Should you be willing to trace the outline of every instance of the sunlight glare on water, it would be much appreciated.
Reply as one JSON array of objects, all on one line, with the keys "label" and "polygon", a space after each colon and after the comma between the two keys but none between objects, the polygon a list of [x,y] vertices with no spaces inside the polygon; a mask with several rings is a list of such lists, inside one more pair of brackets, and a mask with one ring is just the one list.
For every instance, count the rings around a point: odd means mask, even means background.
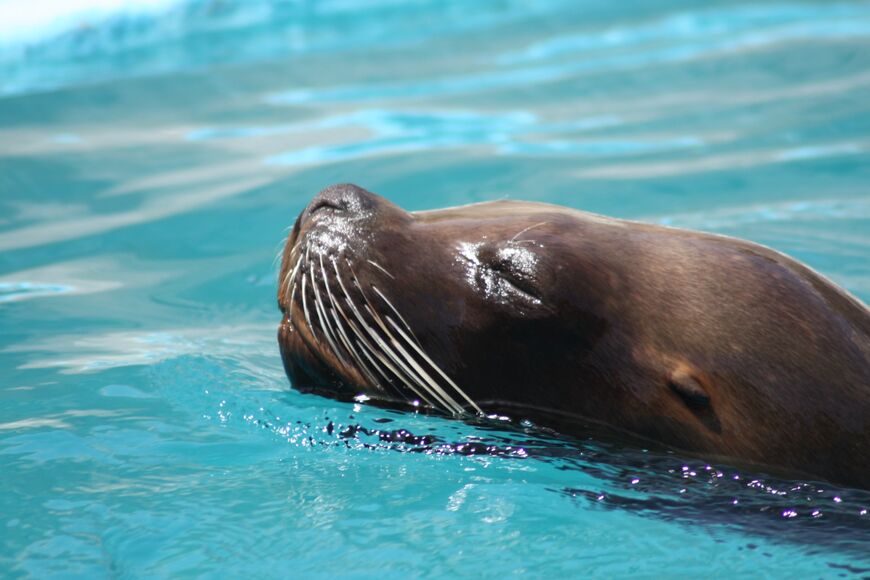
[{"label": "sunlight glare on water", "polygon": [[57,3],[54,16],[0,0],[0,434],[0,575],[19,576],[408,576],[697,576],[840,577],[870,574],[870,493],[808,481],[788,481],[731,467],[596,439],[569,439],[525,423],[453,421],[300,394],[289,387],[276,346],[275,257],[287,229],[316,192],[334,182],[355,182],[412,211],[503,198],[548,201],[599,213],[744,237],[798,257],[867,302],[870,298],[870,98],[870,4],[863,2],[647,2],[489,1],[261,2],[174,1]]}]

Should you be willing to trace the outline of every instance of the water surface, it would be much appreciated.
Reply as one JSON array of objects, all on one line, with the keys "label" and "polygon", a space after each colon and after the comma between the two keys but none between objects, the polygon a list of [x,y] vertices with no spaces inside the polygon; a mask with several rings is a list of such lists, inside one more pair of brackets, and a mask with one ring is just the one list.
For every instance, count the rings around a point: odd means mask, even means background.
[{"label": "water surface", "polygon": [[312,576],[502,575],[839,577],[870,574],[870,493],[808,481],[792,481],[598,438],[573,439],[515,421],[468,423],[338,402],[290,390],[276,348],[275,257],[287,229],[314,193],[332,182],[353,181],[411,210],[504,198],[548,201],[610,215],[745,237],[800,258],[865,301],[870,300],[870,5],[862,2],[631,2],[368,2],[329,1],[313,3],[156,2],[144,7],[91,13],[24,35],[7,23],[0,50],[0,576]]}]

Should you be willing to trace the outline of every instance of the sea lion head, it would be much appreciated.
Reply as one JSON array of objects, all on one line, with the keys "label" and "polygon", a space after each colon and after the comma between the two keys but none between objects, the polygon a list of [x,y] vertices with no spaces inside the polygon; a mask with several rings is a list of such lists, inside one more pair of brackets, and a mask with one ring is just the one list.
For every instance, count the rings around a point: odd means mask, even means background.
[{"label": "sea lion head", "polygon": [[567,208],[535,203],[500,201],[431,211],[409,212],[379,196],[353,185],[341,184],[321,190],[299,216],[286,243],[279,278],[278,303],[283,315],[278,334],[284,366],[295,387],[347,400],[362,394],[376,400],[404,403],[454,414],[487,412],[507,406],[557,408],[582,394],[553,386],[575,384],[581,374],[598,372],[591,356],[610,321],[606,318],[607,294],[614,282],[584,254],[583,227]]},{"label": "sea lion head", "polygon": [[335,185],[320,192],[299,216],[284,248],[277,299],[283,316],[278,335],[284,365],[294,387],[347,400],[363,395],[383,404],[411,405],[453,415],[495,414],[583,431],[590,422],[684,450],[756,462],[868,485],[867,464],[854,461],[867,447],[868,337],[870,314],[865,306],[805,266],[768,248],[736,239],[609,218],[544,203],[500,201],[410,213],[381,197],[353,185]]}]

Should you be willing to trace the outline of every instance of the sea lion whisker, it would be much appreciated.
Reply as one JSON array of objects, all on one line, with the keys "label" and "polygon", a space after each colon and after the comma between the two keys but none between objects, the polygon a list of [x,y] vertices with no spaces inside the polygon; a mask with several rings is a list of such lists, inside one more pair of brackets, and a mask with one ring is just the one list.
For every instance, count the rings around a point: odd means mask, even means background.
[{"label": "sea lion whisker", "polygon": [[[400,383],[410,390],[422,401],[433,408],[437,407],[427,396],[420,393],[414,385],[415,379],[410,380],[402,371],[398,369],[377,349],[366,339],[356,325],[351,320],[349,325],[358,338],[363,344],[364,347],[363,352],[369,351],[376,357],[381,364],[387,368]],[[379,372],[384,376],[392,386],[393,382],[388,373],[379,368]],[[396,358],[395,353],[392,353],[388,347],[380,349],[392,358]],[[420,385],[428,394],[430,390],[424,385]],[[399,393],[405,396],[400,389],[394,386]]]},{"label": "sea lion whisker", "polygon": [[329,280],[321,255],[320,260],[321,271],[325,281],[325,285],[329,301],[332,306],[329,311],[335,323],[337,334],[345,348],[351,355],[375,386],[381,387],[380,383],[369,370],[354,347],[352,342],[345,331],[344,326],[336,313],[337,311],[350,329],[350,321],[345,313],[332,294],[329,284]]},{"label": "sea lion whisker", "polygon": [[364,320],[352,299],[343,282],[338,268],[336,260],[333,257],[331,260],[339,286],[342,291],[347,302],[355,316],[357,317],[361,324],[365,324]]},{"label": "sea lion whisker", "polygon": [[423,396],[415,387],[414,383],[428,393],[449,411],[451,411],[449,404],[443,401],[421,380],[409,369],[400,358],[386,343],[366,321],[353,301],[343,282],[337,265],[337,261],[333,258],[331,261],[336,274],[336,278],[348,304],[361,325],[380,348],[382,352],[396,364],[411,381],[403,380],[408,387],[424,400],[431,405],[428,398]]},{"label": "sea lion whisker", "polygon": [[422,403],[432,408],[437,408],[437,405],[433,404],[430,399],[418,391],[414,386],[403,379],[400,371],[385,359],[384,355],[375,350],[370,347],[364,347],[361,342],[358,342],[361,351],[366,358],[384,379],[387,384],[396,392],[399,397],[416,406]]},{"label": "sea lion whisker", "polygon": [[[336,301],[330,293],[329,297],[333,305],[333,312],[337,310],[352,333],[356,336],[358,345],[361,343],[361,349],[366,358],[371,359],[367,352],[369,351],[391,370],[401,383],[406,383],[406,381],[394,367],[379,354],[377,350],[365,337],[354,322],[349,318],[341,307],[337,300]],[[374,369],[402,396],[405,394],[393,384],[393,381],[388,373],[379,367],[373,362]],[[424,401],[428,403],[428,399],[422,397]]]},{"label": "sea lion whisker", "polygon": [[[326,329],[331,332],[337,343],[341,341],[338,340],[338,333],[335,327],[333,327],[333,322],[327,314],[326,305],[326,301],[321,299],[319,286],[315,286],[314,290],[317,301],[323,311],[323,316],[326,320]],[[323,255],[320,254],[321,275],[323,279],[323,285],[326,290],[327,297],[330,297],[331,292],[329,288],[329,280],[326,276],[326,272],[323,271]],[[311,267],[312,271],[316,269],[312,262]]]},{"label": "sea lion whisker", "polygon": [[291,283],[295,284],[295,279],[302,260],[302,256],[300,255],[297,260],[292,270],[288,270],[288,273],[286,277],[286,286],[288,289]]},{"label": "sea lion whisker", "polygon": [[414,344],[410,337],[406,334],[396,322],[388,316],[385,316],[386,319],[393,327],[405,340],[437,373],[441,375],[444,380],[448,382],[459,395],[463,397],[479,414],[484,414],[479,407],[455,382],[451,380],[448,376],[421,348]]},{"label": "sea lion whisker", "polygon": [[271,267],[274,268],[282,258],[284,254],[284,247],[286,244],[286,237],[278,245],[278,249],[271,263]]},{"label": "sea lion whisker", "polygon": [[[344,311],[344,310],[339,303],[328,290],[328,295],[331,303],[334,309],[338,311],[345,323],[351,326],[352,322]],[[341,287],[341,283],[339,280],[339,284]]]},{"label": "sea lion whisker", "polygon": [[[393,351],[393,350],[368,324],[362,323],[366,329],[381,349],[380,350],[402,371],[395,374],[402,380],[403,384],[431,406],[437,408],[439,405],[447,411],[452,413],[453,411],[449,403],[437,396],[435,392],[408,367],[401,357]],[[418,387],[428,394],[433,399],[439,404],[434,406],[429,398],[423,395],[418,389]]]},{"label": "sea lion whisker", "polygon": [[301,253],[298,256],[293,268],[289,271],[289,275],[290,279],[294,279],[297,274],[299,269],[302,262],[303,257]]},{"label": "sea lion whisker", "polygon": [[460,414],[464,412],[463,408],[431,378],[404,348],[386,326],[369,300],[349,260],[346,260],[355,284],[366,304],[364,306],[366,310],[388,338],[396,350],[401,354],[404,359],[416,372],[410,374],[422,385],[427,385],[432,388],[427,389],[433,397],[437,398],[454,414]]},{"label": "sea lion whisker", "polygon": [[[377,352],[375,350],[361,334],[352,322],[348,320],[348,327],[357,338],[356,344],[362,354],[369,362],[376,372],[383,377],[386,381],[399,396],[407,400],[406,394],[400,389],[394,385],[388,373],[378,366],[377,362],[373,360],[367,351]],[[352,342],[345,332],[342,326],[339,326],[343,338],[346,342],[345,344],[356,357],[361,368],[367,375],[370,380],[379,388],[384,388],[359,355],[357,349],[353,347]],[[331,308],[331,312],[335,317],[335,310]]]},{"label": "sea lion whisker", "polygon": [[289,290],[291,279],[291,272],[292,268],[288,268],[286,272],[284,273],[283,277],[279,277],[278,285],[280,289],[284,290],[285,294]]},{"label": "sea lion whisker", "polygon": [[308,273],[303,273],[302,284],[302,297],[303,309],[306,322],[312,336],[314,337],[315,341],[319,343],[319,341],[312,325],[307,303],[307,287]]},{"label": "sea lion whisker", "polygon": [[395,276],[394,276],[382,266],[376,262],[368,258],[367,262],[374,266],[383,272],[392,279],[395,280]]},{"label": "sea lion whisker", "polygon": [[[371,337],[378,346],[380,351],[396,365],[388,364],[398,379],[408,388],[429,405],[436,408],[440,405],[450,412],[450,405],[437,396],[425,382],[419,378],[415,374],[393,350],[365,320],[341,282],[340,283],[347,301],[360,324]],[[430,397],[438,402],[438,406],[431,403]],[[429,398],[422,394],[418,388],[429,394]],[[372,352],[378,352],[375,348]]]},{"label": "sea lion whisker", "polygon": [[431,394],[436,395],[448,407],[453,414],[460,414],[464,413],[464,409],[445,391],[441,387],[417,362],[404,348],[396,338],[383,323],[379,316],[366,304],[365,308],[376,321],[383,331],[387,336],[395,349],[400,353],[407,364],[411,366],[414,370],[418,379],[429,385]]},{"label": "sea lion whisker", "polygon": [[329,312],[332,316],[336,324],[337,331],[337,335],[339,339],[356,363],[360,371],[370,380],[372,384],[378,388],[383,388],[380,383],[364,362],[346,333],[339,321],[334,308],[330,308]]},{"label": "sea lion whisker", "polygon": [[388,375],[381,369],[376,361],[372,358],[367,349],[363,346],[358,339],[357,345],[362,353],[379,375],[381,375],[386,381],[389,384],[402,396],[404,396],[404,393],[392,384],[392,382]]},{"label": "sea lion whisker", "polygon": [[515,242],[516,238],[530,230],[543,225],[545,225],[549,222],[541,222],[534,224],[523,229],[513,236],[508,242]]},{"label": "sea lion whisker", "polygon": [[293,308],[292,308],[295,298],[297,288],[297,284],[294,280],[290,295],[290,299],[288,303],[287,309],[288,319],[292,321],[292,316]]},{"label": "sea lion whisker", "polygon": [[[334,299],[329,283],[329,278],[323,262],[323,256],[321,253],[319,256],[319,262],[320,268],[329,301],[335,309],[337,306],[336,300]],[[344,318],[344,314],[342,311],[342,315]]]},{"label": "sea lion whisker", "polygon": [[330,347],[337,358],[346,366],[351,368],[351,366],[344,357],[335,343],[332,330],[329,322],[329,318],[326,313],[314,272],[314,266],[313,262],[309,264],[312,280],[312,284],[315,296],[315,308],[317,316],[319,320],[322,331]]},{"label": "sea lion whisker", "polygon": [[398,311],[395,307],[378,288],[377,286],[372,285],[371,287],[390,308],[396,315],[399,319],[405,326],[417,344],[420,345],[420,343],[407,322]]},{"label": "sea lion whisker", "polygon": [[[293,268],[291,274],[290,279],[294,284],[301,270],[301,267],[303,256],[300,249],[299,255]],[[310,241],[305,244],[307,249],[310,245]]]},{"label": "sea lion whisker", "polygon": [[[297,241],[297,243],[291,248],[285,251],[286,245],[289,238],[289,234],[284,236],[281,241],[278,245],[279,246],[275,257],[272,263],[273,268],[277,262],[286,254],[288,257],[292,257],[293,253],[299,245],[300,245],[301,241]],[[287,232],[286,228],[284,231]]]}]

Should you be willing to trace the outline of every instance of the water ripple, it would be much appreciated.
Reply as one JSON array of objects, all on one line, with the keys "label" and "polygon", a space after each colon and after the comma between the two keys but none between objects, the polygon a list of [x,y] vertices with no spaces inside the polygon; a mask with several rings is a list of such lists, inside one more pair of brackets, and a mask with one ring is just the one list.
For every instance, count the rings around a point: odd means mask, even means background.
[{"label": "water ripple", "polygon": [[196,140],[247,139],[267,135],[309,132],[328,128],[341,129],[356,127],[364,130],[368,137],[355,141],[349,138],[340,144],[310,146],[267,157],[265,163],[271,165],[300,165],[335,162],[377,155],[449,148],[491,147],[494,153],[509,155],[564,155],[586,157],[607,157],[650,154],[658,152],[699,147],[706,141],[699,136],[641,136],[630,139],[625,137],[567,138],[571,135],[620,125],[619,117],[612,116],[587,116],[560,122],[539,120],[535,115],[525,111],[490,114],[451,110],[416,111],[365,109],[348,114],[277,127],[233,127],[196,129],[187,137]]},{"label": "water ripple", "polygon": [[[594,32],[552,38],[533,44],[522,50],[507,53],[498,58],[500,64],[512,64],[551,59],[568,55],[577,56],[590,52],[628,48],[654,48],[657,43],[680,45],[685,55],[730,47],[734,49],[751,45],[771,44],[794,39],[824,39],[845,38],[870,35],[870,10],[863,4],[830,4],[822,6],[778,5],[755,6],[751,5],[722,9],[710,9],[673,15],[631,27],[616,27]],[[686,42],[696,42],[694,46]]]},{"label": "water ripple", "polygon": [[[0,93],[0,470],[1,529],[0,570],[32,576],[274,576],[279,569],[301,576],[495,576],[614,577],[727,574],[739,577],[822,577],[867,573],[868,492],[770,476],[760,468],[744,468],[649,448],[591,430],[586,438],[567,437],[520,420],[464,421],[344,403],[289,389],[276,344],[272,246],[316,191],[334,181],[354,181],[414,210],[508,197],[553,202],[607,214],[743,236],[792,254],[866,299],[870,292],[867,184],[870,3],[854,1],[666,2],[609,3],[563,0],[320,0],[168,0],[164,12],[126,11],[79,20],[89,25],[35,33],[28,41],[4,34],[46,3],[0,2]],[[70,0],[65,9],[106,0]]]},{"label": "water ripple", "polygon": [[25,282],[0,282],[0,303],[7,302],[17,301],[46,296],[71,293],[75,291],[74,287],[62,284],[45,284],[23,281]]},{"label": "water ripple", "polygon": [[748,168],[764,165],[810,160],[856,156],[864,155],[870,146],[867,142],[855,141],[851,142],[831,143],[795,148],[745,150],[736,152],[720,153],[685,159],[670,159],[658,161],[602,165],[576,171],[577,177],[620,180],[645,179]]},{"label": "water ripple", "polygon": [[702,212],[690,212],[646,218],[650,221],[666,225],[702,230],[722,230],[750,224],[772,222],[798,222],[840,220],[870,220],[870,199],[812,199],[748,205],[750,206],[732,206],[719,209],[708,209]]},{"label": "water ripple", "polygon": [[[826,8],[787,8],[782,13],[793,17],[784,24],[775,15],[768,17],[767,8],[752,8],[730,12],[697,13],[675,16],[636,28],[612,30],[592,35],[551,40],[528,48],[520,54],[508,53],[496,59],[503,66],[550,60],[556,57],[597,48],[609,51],[560,63],[547,63],[530,67],[514,67],[507,70],[481,71],[463,75],[394,83],[354,85],[336,87],[295,89],[269,95],[268,103],[287,105],[427,99],[484,92],[558,81],[582,75],[688,62],[705,58],[719,58],[745,52],[771,49],[797,42],[835,41],[870,37],[870,8],[858,5],[843,5]],[[622,52],[613,48],[630,49]]]}]

